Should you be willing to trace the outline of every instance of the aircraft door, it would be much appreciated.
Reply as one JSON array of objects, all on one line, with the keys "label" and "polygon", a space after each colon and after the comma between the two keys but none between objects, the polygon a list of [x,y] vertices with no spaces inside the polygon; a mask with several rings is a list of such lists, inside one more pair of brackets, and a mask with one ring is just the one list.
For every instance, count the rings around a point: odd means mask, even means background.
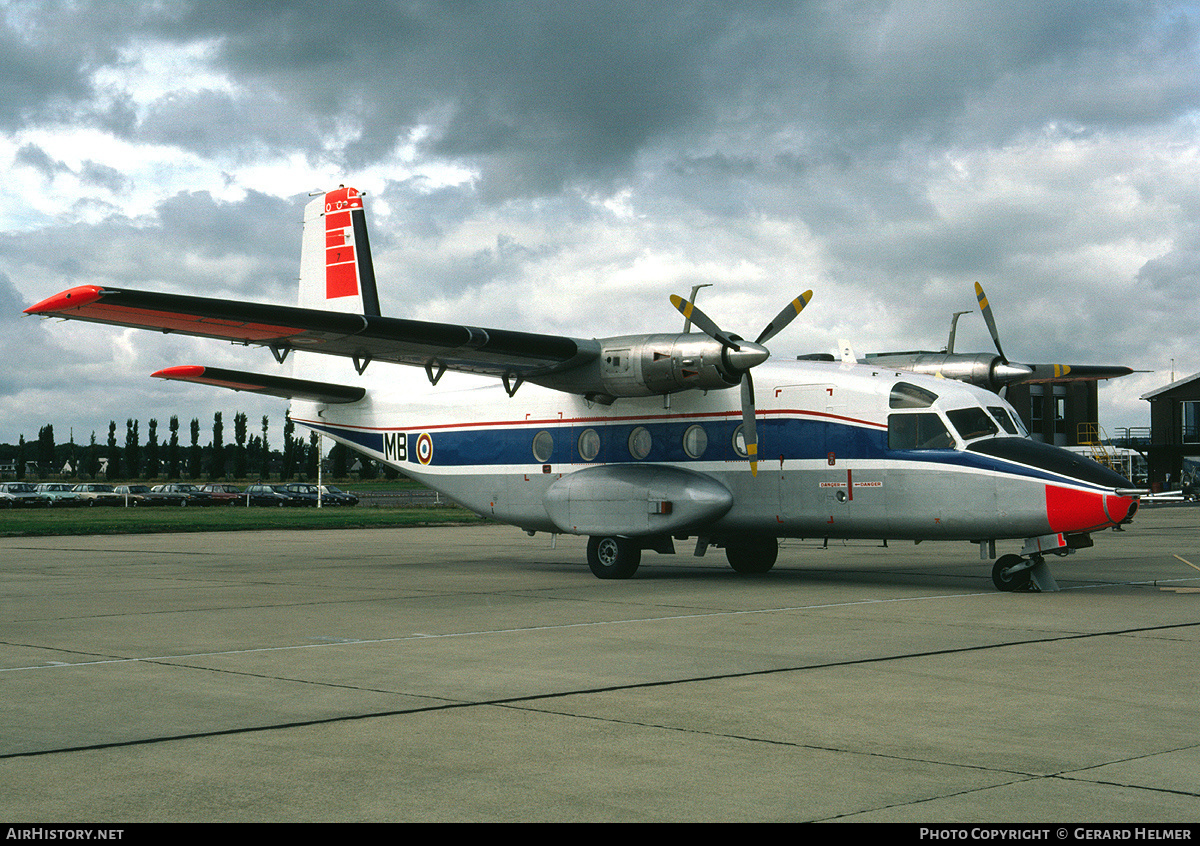
[{"label": "aircraft door", "polygon": [[820,479],[818,486],[823,502],[823,509],[820,514],[829,532],[835,535],[841,534],[853,519],[855,512],[854,470],[848,463],[849,453],[843,425],[838,421],[845,416],[845,402],[841,391],[835,386],[825,386],[825,428],[826,436],[824,461],[820,466]]},{"label": "aircraft door", "polygon": [[780,505],[783,521],[795,528],[826,533],[830,536],[887,535],[886,470],[877,463],[863,460],[863,428],[853,423],[852,396],[834,383],[780,387],[776,392],[791,426],[796,431],[794,456],[787,454],[781,468]]},{"label": "aircraft door", "polygon": [[825,498],[834,496],[821,485],[826,481],[828,422],[836,392],[832,383],[776,387],[774,393],[781,422],[779,438],[781,442],[763,446],[762,460],[767,466],[779,461],[779,521],[791,529],[811,531],[816,522],[827,520],[829,516],[820,517],[827,509]]}]

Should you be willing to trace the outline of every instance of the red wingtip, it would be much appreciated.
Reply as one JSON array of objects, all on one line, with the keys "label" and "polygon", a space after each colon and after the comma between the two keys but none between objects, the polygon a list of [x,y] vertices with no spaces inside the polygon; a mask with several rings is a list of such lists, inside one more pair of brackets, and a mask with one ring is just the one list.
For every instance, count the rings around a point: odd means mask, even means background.
[{"label": "red wingtip", "polygon": [[204,366],[192,365],[182,365],[169,367],[152,373],[151,376],[156,378],[173,379],[180,380],[196,379],[203,376],[206,368]]},{"label": "red wingtip", "polygon": [[104,292],[100,286],[88,285],[73,288],[55,295],[24,310],[25,314],[46,314],[64,311],[89,305],[99,300]]}]

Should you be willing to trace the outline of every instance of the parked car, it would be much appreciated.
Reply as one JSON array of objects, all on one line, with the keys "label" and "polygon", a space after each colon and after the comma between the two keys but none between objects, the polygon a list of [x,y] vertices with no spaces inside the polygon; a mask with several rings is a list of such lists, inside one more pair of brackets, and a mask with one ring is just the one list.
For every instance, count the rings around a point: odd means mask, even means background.
[{"label": "parked car", "polygon": [[200,490],[210,494],[214,500],[214,504],[221,505],[231,505],[244,504],[245,497],[242,491],[232,484],[216,483],[212,483],[200,486]]},{"label": "parked car", "polygon": [[123,497],[125,506],[142,506],[147,504],[143,491],[149,492],[149,487],[142,485],[119,485],[114,488],[114,492]]},{"label": "parked car", "polygon": [[212,495],[202,490],[196,485],[188,483],[166,483],[152,487],[151,492],[158,494],[172,494],[180,497],[180,505],[191,505],[206,506],[216,504]]},{"label": "parked car", "polygon": [[260,506],[287,506],[295,504],[287,494],[276,490],[274,486],[263,483],[256,483],[247,487],[244,494],[249,497],[251,505]]},{"label": "parked car", "polygon": [[51,504],[49,497],[37,491],[31,483],[23,482],[0,483],[0,507],[12,508],[17,507],[47,507]]},{"label": "parked car", "polygon": [[78,493],[82,502],[88,506],[106,505],[111,506],[120,506],[124,504],[124,497],[115,493],[114,486],[104,483],[80,483],[73,488],[74,492]]},{"label": "parked car", "polygon": [[348,506],[353,506],[358,504],[359,500],[357,496],[349,492],[344,491],[334,486],[322,485],[321,488],[323,502],[328,504]]},{"label": "parked car", "polygon": [[178,494],[157,492],[147,485],[141,484],[116,485],[115,492],[130,499],[130,505],[141,506],[182,505],[187,498],[185,494]]},{"label": "parked car", "polygon": [[317,506],[319,489],[316,485],[304,483],[291,483],[280,486],[284,493],[296,500],[295,504],[306,506]]},{"label": "parked car", "polygon": [[54,507],[77,506],[82,504],[79,494],[74,491],[74,485],[69,483],[53,482],[44,482],[34,486],[38,492],[48,497],[50,505]]}]

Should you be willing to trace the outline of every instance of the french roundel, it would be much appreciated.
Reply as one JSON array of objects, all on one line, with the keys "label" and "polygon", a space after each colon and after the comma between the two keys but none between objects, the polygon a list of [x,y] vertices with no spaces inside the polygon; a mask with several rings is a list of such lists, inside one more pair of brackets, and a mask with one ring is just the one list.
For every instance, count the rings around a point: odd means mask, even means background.
[{"label": "french roundel", "polygon": [[432,459],[433,449],[431,436],[427,433],[422,433],[417,437],[416,448],[416,456],[419,462],[424,465],[429,465]]}]

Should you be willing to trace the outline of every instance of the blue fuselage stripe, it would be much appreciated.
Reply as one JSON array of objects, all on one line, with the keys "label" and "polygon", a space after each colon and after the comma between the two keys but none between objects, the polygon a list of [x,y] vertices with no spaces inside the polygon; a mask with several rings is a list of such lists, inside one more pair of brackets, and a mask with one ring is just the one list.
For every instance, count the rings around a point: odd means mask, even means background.
[{"label": "blue fuselage stripe", "polygon": [[[679,420],[603,424],[572,423],[531,426],[498,425],[493,427],[429,429],[433,449],[428,464],[434,467],[478,467],[538,464],[677,463],[747,460],[733,446],[740,419],[700,420],[686,418]],[[977,453],[957,450],[888,450],[886,431],[825,420],[798,418],[770,418],[758,421],[759,461],[890,459],[1020,475],[1051,482],[1062,480],[1059,475]],[[306,421],[305,425],[407,465],[418,464],[417,440],[421,430],[366,430]],[[688,455],[684,448],[684,434],[692,425],[702,426],[708,444],[699,456]],[[631,435],[640,427],[650,432],[650,452],[639,462],[630,452]],[[580,436],[590,428],[599,436],[599,453],[587,461],[579,453]],[[543,431],[550,433],[553,444],[548,453],[533,454],[534,436]]]}]

